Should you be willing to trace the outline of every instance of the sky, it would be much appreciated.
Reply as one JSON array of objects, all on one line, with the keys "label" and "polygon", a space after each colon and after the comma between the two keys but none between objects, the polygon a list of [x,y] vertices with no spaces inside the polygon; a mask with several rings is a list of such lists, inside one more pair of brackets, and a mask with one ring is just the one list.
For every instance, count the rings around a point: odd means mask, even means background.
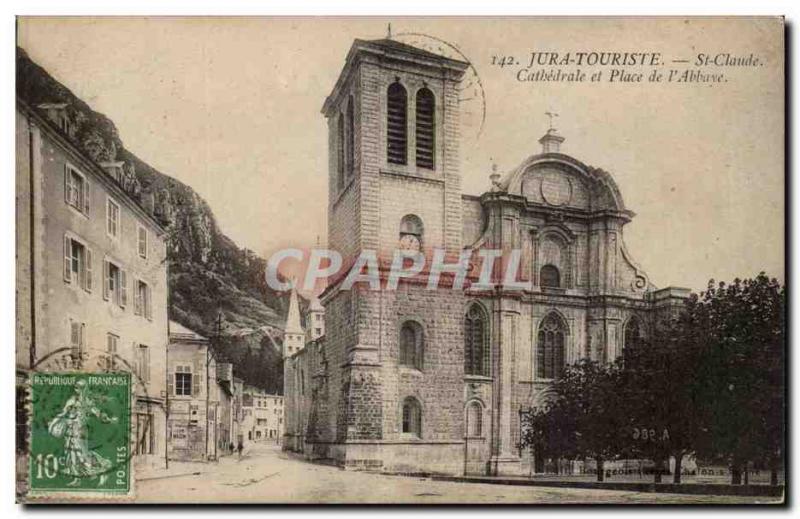
[{"label": "sky", "polygon": [[[325,243],[327,204],[327,125],[319,110],[337,78],[353,40],[385,37],[390,22],[395,39],[434,42],[407,35],[414,32],[438,38],[458,47],[471,63],[484,91],[477,101],[464,103],[461,167],[464,193],[479,194],[488,189],[492,163],[504,174],[541,149],[538,140],[548,128],[547,110],[559,113],[554,123],[565,139],[561,151],[613,174],[628,208],[637,214],[623,234],[628,249],[656,286],[683,286],[700,291],[711,277],[720,280],[755,276],[760,270],[784,280],[784,106],[782,22],[777,19],[406,18],[19,18],[18,43],[32,58],[96,110],[113,119],[127,148],[154,167],[192,186],[209,203],[222,230],[238,243],[266,257],[279,248]],[[689,67],[699,53],[759,57],[762,66],[724,68],[725,84],[518,82],[517,68],[492,65],[507,55],[525,65],[533,52],[658,52],[665,64],[662,68]],[[590,73],[601,68],[567,66]]]}]

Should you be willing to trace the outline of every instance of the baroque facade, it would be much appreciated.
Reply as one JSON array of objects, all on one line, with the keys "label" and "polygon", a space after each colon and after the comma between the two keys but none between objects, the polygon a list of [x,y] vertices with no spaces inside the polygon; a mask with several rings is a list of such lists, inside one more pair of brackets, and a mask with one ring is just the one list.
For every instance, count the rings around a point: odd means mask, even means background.
[{"label": "baroque facade", "polygon": [[362,250],[374,250],[385,259],[397,248],[422,250],[443,249],[450,254],[485,249],[522,250],[518,279],[530,285],[525,290],[426,290],[425,280],[406,280],[395,290],[342,289],[342,279],[332,281],[321,296],[324,319],[323,333],[298,347],[293,341],[303,331],[287,329],[290,347],[285,349],[286,434],[283,448],[304,452],[310,459],[326,459],[346,468],[408,473],[450,473],[517,474],[541,470],[546,453],[520,450],[520,412],[546,403],[549,384],[570,364],[584,358],[608,363],[647,333],[658,313],[672,311],[689,292],[678,288],[656,289],[625,247],[622,228],[633,219],[612,176],[560,151],[564,138],[551,128],[540,140],[541,149],[504,176],[492,172],[490,189],[478,197],[461,194],[458,93],[467,64],[392,40],[354,41],[336,85],[322,107],[329,126],[329,248],[339,251],[349,265]]}]

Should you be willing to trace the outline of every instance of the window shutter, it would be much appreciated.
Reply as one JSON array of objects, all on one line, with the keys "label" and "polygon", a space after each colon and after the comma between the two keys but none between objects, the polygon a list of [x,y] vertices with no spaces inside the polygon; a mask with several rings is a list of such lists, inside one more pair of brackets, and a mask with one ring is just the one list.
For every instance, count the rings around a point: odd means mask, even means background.
[{"label": "window shutter", "polygon": [[119,272],[119,283],[120,287],[119,294],[119,305],[124,308],[127,304],[127,271],[120,269]]},{"label": "window shutter", "polygon": [[64,239],[64,280],[69,283],[71,282],[71,240],[69,237],[65,236]]},{"label": "window shutter", "polygon": [[141,296],[139,284],[139,280],[134,280],[134,315],[142,315],[141,304]]},{"label": "window shutter", "polygon": [[200,396],[200,369],[196,369],[194,373],[191,374],[192,383],[191,394],[194,396]]},{"label": "window shutter", "polygon": [[69,167],[65,163],[64,170],[64,187],[65,201],[67,204],[71,204],[71,191],[70,186],[71,182],[70,173]]},{"label": "window shutter", "polygon": [[111,282],[110,275],[110,266],[108,261],[104,259],[103,262],[103,297],[105,300],[109,300],[111,287],[110,286]]},{"label": "window shutter", "polygon": [[85,266],[85,271],[84,275],[85,283],[84,287],[86,291],[91,292],[93,288],[93,259],[92,250],[88,248],[85,248],[86,257],[84,262]]},{"label": "window shutter", "polygon": [[152,319],[151,290],[149,285],[145,285],[145,315],[147,319]]},{"label": "window shutter", "polygon": [[150,352],[149,347],[144,345],[140,345],[140,349],[143,353],[144,368],[142,377],[146,382],[150,382]]},{"label": "window shutter", "polygon": [[84,213],[89,214],[90,206],[91,190],[91,186],[90,182],[86,179],[84,179],[83,186],[83,205],[84,203],[83,209]]},{"label": "window shutter", "polygon": [[79,347],[81,352],[85,351],[86,345],[86,337],[85,333],[86,325],[85,323],[80,323],[80,332]]},{"label": "window shutter", "polygon": [[174,380],[176,375],[173,373],[169,373],[169,375],[167,378],[167,393],[170,395],[174,395],[175,391],[174,386],[175,388]]}]

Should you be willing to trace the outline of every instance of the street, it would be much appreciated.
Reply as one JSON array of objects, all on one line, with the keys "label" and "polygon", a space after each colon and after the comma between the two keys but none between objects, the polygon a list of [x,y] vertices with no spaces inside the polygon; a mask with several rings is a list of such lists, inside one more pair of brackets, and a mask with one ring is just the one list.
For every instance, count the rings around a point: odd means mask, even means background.
[{"label": "street", "polygon": [[428,478],[396,476],[347,471],[331,466],[313,464],[280,450],[278,445],[271,443],[249,444],[241,461],[235,456],[223,457],[218,463],[171,463],[170,471],[164,474],[152,473],[144,480],[137,481],[137,503],[288,503],[292,504],[331,503],[406,503],[429,504],[515,503],[548,504],[588,503],[621,503],[625,504],[664,503],[758,503],[771,502],[770,498],[645,493],[635,492],[498,485],[435,481]]}]

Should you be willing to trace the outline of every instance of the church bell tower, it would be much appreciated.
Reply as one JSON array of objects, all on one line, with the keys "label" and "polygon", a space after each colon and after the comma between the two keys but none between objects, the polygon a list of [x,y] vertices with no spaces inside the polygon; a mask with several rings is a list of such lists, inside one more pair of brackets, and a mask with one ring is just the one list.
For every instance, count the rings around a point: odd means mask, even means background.
[{"label": "church bell tower", "polygon": [[329,227],[328,246],[342,254],[346,261],[366,249],[390,254],[397,248],[445,248],[452,251],[460,249],[462,228],[461,189],[458,159],[459,123],[458,86],[468,63],[438,55],[388,38],[377,40],[355,40],[349,52],[341,75],[323,107],[329,130]]}]

